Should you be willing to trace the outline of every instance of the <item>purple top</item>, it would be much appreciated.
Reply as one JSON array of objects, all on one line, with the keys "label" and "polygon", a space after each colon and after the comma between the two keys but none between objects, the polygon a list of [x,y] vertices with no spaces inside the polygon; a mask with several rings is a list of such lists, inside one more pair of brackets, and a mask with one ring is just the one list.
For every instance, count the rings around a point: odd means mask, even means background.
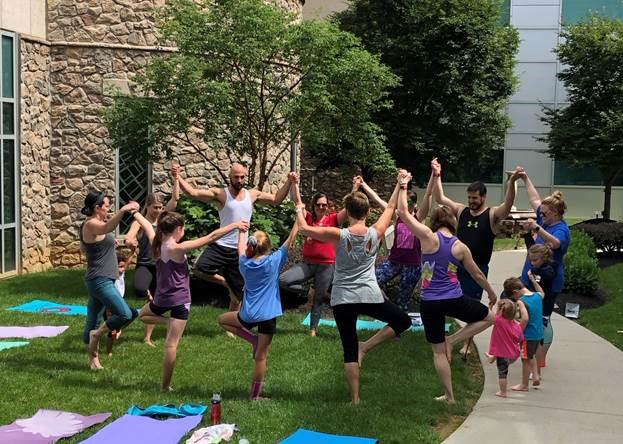
[{"label": "purple top", "polygon": [[440,300],[457,298],[462,296],[462,292],[457,275],[457,271],[460,263],[452,254],[451,250],[454,243],[458,240],[456,236],[446,237],[441,233],[437,232],[437,236],[439,240],[439,249],[434,253],[422,253],[422,267],[421,300]]},{"label": "purple top", "polygon": [[388,260],[397,264],[411,266],[420,266],[421,262],[421,247],[419,239],[414,235],[402,220],[398,217],[395,225],[394,236],[394,242],[389,255]]},{"label": "purple top", "polygon": [[182,262],[177,262],[170,258],[165,262],[161,257],[156,262],[157,287],[153,303],[160,307],[172,307],[180,305],[189,304],[191,301],[188,264],[186,259]]}]

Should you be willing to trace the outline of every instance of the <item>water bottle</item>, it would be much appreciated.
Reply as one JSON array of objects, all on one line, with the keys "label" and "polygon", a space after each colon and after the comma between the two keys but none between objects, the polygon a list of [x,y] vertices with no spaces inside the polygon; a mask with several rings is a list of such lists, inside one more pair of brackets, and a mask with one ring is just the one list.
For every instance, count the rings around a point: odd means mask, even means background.
[{"label": "water bottle", "polygon": [[211,402],[211,421],[212,425],[218,425],[221,421],[221,397],[220,393],[214,393]]}]

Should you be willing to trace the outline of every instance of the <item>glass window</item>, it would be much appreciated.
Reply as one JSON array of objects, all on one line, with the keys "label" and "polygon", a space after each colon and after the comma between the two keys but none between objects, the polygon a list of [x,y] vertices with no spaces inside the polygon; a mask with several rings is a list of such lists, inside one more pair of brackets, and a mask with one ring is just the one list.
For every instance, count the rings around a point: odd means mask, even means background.
[{"label": "glass window", "polygon": [[3,34],[2,39],[2,96],[5,98],[13,98],[14,96],[13,86],[14,82],[14,71],[13,42],[13,38]]},{"label": "glass window", "polygon": [[562,5],[562,20],[563,24],[572,24],[583,20],[591,13],[598,13],[606,16],[619,18],[623,19],[623,2],[620,0],[563,0]]},{"label": "glass window", "polygon": [[482,157],[475,161],[462,164],[445,164],[443,167],[443,182],[470,183],[479,180],[487,183],[502,184],[502,178],[504,149],[496,150],[486,157]]},{"label": "glass window", "polygon": [[510,25],[510,0],[503,0],[501,6],[500,23],[502,26],[506,26]]},{"label": "glass window", "polygon": [[10,272],[16,270],[16,247],[15,243],[16,233],[16,228],[8,228],[4,230],[4,272]]},{"label": "glass window", "polygon": [[[573,185],[596,186],[604,186],[602,175],[599,169],[595,167],[573,167],[562,161],[555,161],[554,180],[554,185]],[[623,176],[620,176],[615,182],[614,186],[623,186]]]},{"label": "glass window", "polygon": [[14,123],[14,104],[9,102],[2,102],[2,134],[7,135],[14,135],[15,126]]},{"label": "glass window", "polygon": [[[119,152],[119,174],[118,178],[119,208],[130,201],[135,201],[143,204],[149,191],[149,163],[133,160],[127,153]],[[125,233],[132,221],[127,214],[122,220],[119,226],[119,233]]]},{"label": "glass window", "polygon": [[3,220],[5,224],[16,222],[15,221],[15,151],[14,140],[5,140],[2,142],[3,148],[3,201],[3,213],[4,215]]}]

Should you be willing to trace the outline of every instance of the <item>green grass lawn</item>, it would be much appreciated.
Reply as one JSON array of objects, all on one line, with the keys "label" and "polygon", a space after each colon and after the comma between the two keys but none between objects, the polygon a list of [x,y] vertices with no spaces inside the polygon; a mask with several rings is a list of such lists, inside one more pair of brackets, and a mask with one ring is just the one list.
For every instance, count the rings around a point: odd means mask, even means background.
[{"label": "green grass lawn", "polygon": [[[107,423],[123,415],[130,405],[146,406],[155,403],[208,403],[214,391],[220,391],[223,397],[222,422],[238,423],[243,435],[255,444],[277,443],[300,427],[330,433],[375,437],[383,443],[437,443],[457,426],[470,411],[482,391],[482,374],[479,364],[471,360],[466,366],[457,355],[453,361],[454,388],[458,403],[452,407],[433,401],[433,397],[442,393],[432,362],[432,353],[422,333],[405,333],[401,340],[382,345],[367,356],[361,374],[361,406],[352,407],[342,368],[342,351],[336,329],[321,328],[319,338],[308,337],[306,328],[300,325],[303,315],[291,312],[279,319],[278,330],[271,349],[264,393],[272,401],[251,403],[247,398],[252,367],[251,350],[246,341],[228,339],[217,325],[216,318],[222,311],[211,307],[193,307],[187,328],[178,350],[178,358],[173,380],[174,393],[166,394],[159,391],[164,330],[157,328],[154,335],[158,347],[149,349],[142,342],[142,326],[139,321],[127,328],[116,344],[113,357],[100,357],[105,370],[95,373],[87,370],[87,358],[81,340],[84,317],[20,313],[4,309],[36,298],[75,304],[86,304],[86,294],[80,270],[59,270],[0,281],[0,325],[71,325],[65,333],[55,338],[33,339],[28,346],[0,351],[0,424],[7,424],[18,418],[30,417],[40,408],[64,410],[86,415],[102,412],[112,412],[113,416]],[[101,424],[63,442],[77,443],[96,432]],[[208,413],[200,426],[210,425]],[[372,334],[364,331],[360,337],[367,338]],[[139,302],[130,297],[129,302],[139,306]]]},{"label": "green grass lawn", "polygon": [[623,334],[616,332],[623,330],[623,263],[604,268],[600,272],[600,284],[607,294],[607,300],[605,304],[600,307],[593,309],[585,309],[581,311],[580,318],[580,323],[584,326],[607,340],[623,351]]}]

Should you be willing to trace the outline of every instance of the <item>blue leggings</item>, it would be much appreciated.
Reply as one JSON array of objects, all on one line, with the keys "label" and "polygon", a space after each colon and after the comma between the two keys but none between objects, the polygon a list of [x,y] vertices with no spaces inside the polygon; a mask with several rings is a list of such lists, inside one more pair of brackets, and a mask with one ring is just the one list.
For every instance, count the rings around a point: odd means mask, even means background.
[{"label": "blue leggings", "polygon": [[421,275],[421,270],[420,266],[412,266],[397,264],[387,260],[377,267],[375,271],[378,284],[382,287],[392,280],[397,276],[400,276],[399,293],[396,302],[399,307],[405,312],[409,311],[411,300],[415,289]]},{"label": "blue leggings", "polygon": [[87,308],[87,315],[85,327],[83,334],[83,340],[85,344],[89,344],[89,332],[97,327],[99,319],[104,308],[108,309],[113,313],[105,322],[110,330],[118,330],[135,319],[138,315],[137,309],[129,307],[114,285],[114,280],[107,277],[98,277],[85,281],[89,297]]}]

